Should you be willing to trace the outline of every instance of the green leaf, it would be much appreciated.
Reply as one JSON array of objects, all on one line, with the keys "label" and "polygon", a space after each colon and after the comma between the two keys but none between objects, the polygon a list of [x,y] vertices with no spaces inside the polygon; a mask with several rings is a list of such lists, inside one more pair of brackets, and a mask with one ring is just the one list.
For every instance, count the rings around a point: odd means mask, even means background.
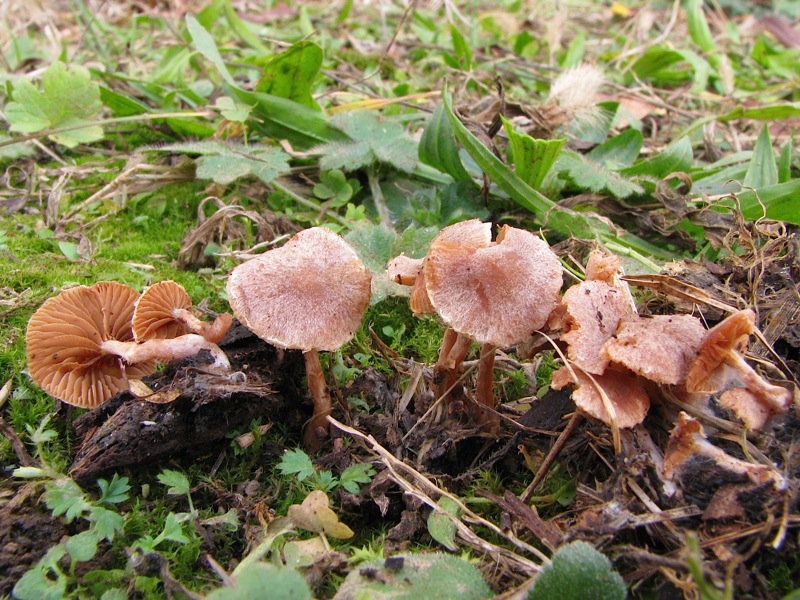
[{"label": "green leaf", "polygon": [[97,551],[98,538],[97,533],[91,529],[82,532],[70,537],[65,544],[66,549],[70,556],[72,563],[89,561],[96,555]]},{"label": "green leaf", "polygon": [[591,160],[573,151],[564,151],[558,159],[555,167],[562,175],[566,175],[577,187],[595,192],[605,191],[618,198],[625,198],[634,194],[642,194],[644,191],[642,187],[617,172],[606,168],[602,165]]},{"label": "green leaf", "polygon": [[629,177],[641,176],[659,180],[663,179],[671,173],[678,172],[687,172],[692,168],[693,155],[691,143],[688,137],[684,137],[669,145],[664,151],[654,156],[639,162],[628,168],[620,170],[620,174]]},{"label": "green leaf", "polygon": [[313,192],[315,196],[321,199],[326,200],[330,199],[330,205],[334,208],[340,207],[344,205],[353,197],[354,191],[352,186],[342,171],[337,169],[329,171],[322,171],[320,174],[320,182],[313,187]]},{"label": "green leaf", "polygon": [[319,110],[319,106],[313,98],[311,92],[315,79],[323,62],[323,52],[319,45],[311,41],[306,40],[296,43],[286,50],[273,57],[266,65],[254,91],[292,100],[307,107]]},{"label": "green leaf", "polygon": [[231,587],[226,587],[218,589],[205,596],[206,600],[260,600],[264,598],[267,590],[270,600],[311,600],[312,596],[308,585],[298,571],[287,567],[278,567],[269,564],[253,562],[243,566],[241,570],[238,570]]},{"label": "green leaf", "polygon": [[285,475],[295,474],[300,483],[315,474],[315,468],[309,456],[301,449],[286,451],[278,464],[278,468],[281,473]]},{"label": "green leaf", "polygon": [[770,186],[778,183],[778,168],[772,146],[768,125],[764,124],[762,128],[753,150],[753,155],[743,182],[743,186],[759,189],[763,187]]},{"label": "green leaf", "polygon": [[510,160],[514,166],[515,173],[526,183],[536,190],[540,189],[545,178],[554,164],[567,139],[555,139],[547,140],[534,138],[526,134],[517,132],[509,121],[501,117],[507,135],[509,139]]},{"label": "green leaf", "polygon": [[798,209],[798,198],[800,198],[800,179],[794,179],[788,182],[760,188],[756,191],[746,190],[736,194],[741,207],[742,213],[745,218],[751,220],[763,218],[765,209],[767,218],[786,222],[796,225],[800,225],[800,209]]},{"label": "green leaf", "polygon": [[352,111],[338,114],[331,119],[331,124],[345,133],[350,139],[346,141],[330,142],[317,147],[313,151],[322,155],[320,159],[320,168],[324,170],[341,169],[345,171],[351,171],[369,166],[376,162],[387,164],[401,171],[409,173],[416,167],[418,150],[417,145],[405,132],[402,126],[397,123],[380,118],[371,111]]},{"label": "green leaf", "polygon": [[455,55],[458,61],[458,67],[464,71],[468,71],[472,69],[473,59],[472,51],[469,44],[456,26],[452,24],[450,26],[450,31]]},{"label": "green leaf", "polygon": [[555,598],[562,600],[624,600],[626,593],[625,585],[620,575],[612,569],[610,561],[586,542],[576,541],[562,547],[553,555],[551,563],[543,568],[534,581],[534,585],[527,595],[528,600],[551,600]]},{"label": "green leaf", "polygon": [[98,116],[102,106],[98,84],[92,81],[88,69],[75,65],[68,68],[63,62],[56,62],[45,71],[42,77],[40,90],[27,80],[21,80],[15,86],[12,96],[13,101],[8,103],[5,108],[5,117],[11,125],[10,130],[26,133],[35,133],[46,129],[61,128],[76,128],[71,130],[50,134],[50,138],[58,143],[71,148],[79,144],[97,141],[103,137],[102,127],[91,124]]},{"label": "green leaf", "polygon": [[450,175],[456,181],[472,183],[472,178],[462,164],[453,128],[446,112],[445,103],[439,103],[436,108],[422,135],[418,151],[420,160],[424,163]]},{"label": "green leaf", "polygon": [[643,141],[643,136],[639,131],[632,129],[628,129],[593,149],[586,156],[593,161],[601,164],[610,169],[618,170],[631,166],[638,157],[640,152]]},{"label": "green leaf", "polygon": [[125,524],[123,517],[119,514],[113,511],[100,507],[93,507],[88,516],[89,520],[93,523],[93,529],[100,538],[106,539],[110,542],[113,540],[117,533],[121,533]]},{"label": "green leaf", "polygon": [[190,493],[191,487],[189,479],[181,472],[169,469],[164,469],[157,477],[160,483],[164,485],[169,486],[167,492],[170,495],[186,495]]},{"label": "green leaf", "polygon": [[120,477],[115,473],[110,482],[102,478],[98,479],[97,484],[100,489],[101,493],[99,500],[102,503],[115,504],[123,502],[128,499],[128,493],[131,489],[128,477]]},{"label": "green leaf", "polygon": [[12,591],[13,597],[19,600],[62,600],[67,597],[66,589],[67,585],[67,581],[66,577],[59,577],[54,580],[50,578],[45,570],[41,568],[34,567],[25,573],[16,583]]},{"label": "green leaf", "polygon": [[223,117],[229,121],[243,123],[247,121],[253,108],[238,102],[229,96],[220,96],[216,101],[214,106],[220,113]]},{"label": "green leaf", "polygon": [[71,522],[77,517],[82,515],[84,511],[89,510],[91,506],[84,497],[84,493],[78,485],[72,480],[65,477],[54,481],[47,486],[47,490],[45,494],[45,501],[54,516],[64,515],[67,522]]},{"label": "green leaf", "polygon": [[203,155],[195,161],[197,166],[196,174],[199,178],[212,180],[225,186],[241,177],[254,176],[266,183],[289,171],[288,155],[282,149],[271,147],[250,146],[211,140],[204,141],[173,144],[162,146],[144,148],[149,151],[179,152]]},{"label": "green leaf", "polygon": [[41,468],[35,467],[19,467],[13,470],[13,477],[24,478],[39,478],[47,476],[47,471]]},{"label": "green leaf", "polygon": [[458,503],[447,497],[443,496],[438,503],[439,510],[432,511],[428,518],[427,525],[428,531],[432,538],[451,551],[457,551],[458,547],[455,543],[455,537],[457,529],[453,519],[460,519],[462,510]]},{"label": "green leaf", "polygon": [[58,245],[59,249],[65,257],[71,260],[75,261],[80,259],[79,246],[77,243],[61,240],[63,241],[58,241]]},{"label": "green leaf", "polygon": [[347,491],[351,493],[356,494],[360,492],[360,485],[369,483],[376,472],[372,465],[359,463],[351,465],[344,470],[340,475],[339,480],[339,484]]},{"label": "green leaf", "polygon": [[751,108],[747,108],[743,106],[738,106],[724,115],[716,118],[719,121],[728,121],[738,119],[750,119],[768,121],[779,120],[800,117],[800,103],[795,103],[781,103]]},{"label": "green leaf", "polygon": [[111,110],[112,114],[116,117],[122,117],[143,114],[149,112],[149,107],[145,104],[135,99],[123,94],[118,93],[101,85],[99,90],[102,103]]},{"label": "green leaf", "polygon": [[790,140],[786,143],[782,149],[778,165],[778,183],[784,183],[791,181],[791,171],[793,159],[793,145],[794,137],[792,136]]},{"label": "green leaf", "polygon": [[235,85],[233,78],[223,60],[216,43],[213,38],[209,33],[197,20],[192,14],[186,14],[186,25],[195,47],[202,55],[214,65],[224,80],[231,85]]}]

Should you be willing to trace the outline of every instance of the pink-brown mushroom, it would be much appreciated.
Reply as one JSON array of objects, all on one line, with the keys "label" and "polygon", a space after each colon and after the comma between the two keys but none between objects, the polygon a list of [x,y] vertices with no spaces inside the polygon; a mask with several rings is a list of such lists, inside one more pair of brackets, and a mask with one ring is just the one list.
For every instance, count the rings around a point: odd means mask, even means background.
[{"label": "pink-brown mushroom", "polygon": [[301,350],[305,357],[308,385],[314,404],[313,416],[306,426],[304,436],[305,446],[311,450],[319,449],[329,428],[327,418],[332,413],[332,405],[319,357],[319,351],[334,351],[350,340],[357,330],[370,299],[371,275],[354,250],[339,236],[324,228],[316,227],[300,232],[282,247],[267,252],[236,267],[229,275],[227,289],[230,304],[235,315],[242,323],[262,339],[280,348]]}]

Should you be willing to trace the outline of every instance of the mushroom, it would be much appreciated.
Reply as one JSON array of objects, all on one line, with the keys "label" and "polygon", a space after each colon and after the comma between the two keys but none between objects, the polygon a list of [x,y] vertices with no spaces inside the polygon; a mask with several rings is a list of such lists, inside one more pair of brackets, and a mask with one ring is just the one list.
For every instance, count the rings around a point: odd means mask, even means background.
[{"label": "mushroom", "polygon": [[597,375],[603,374],[610,360],[607,356],[601,355],[601,348],[616,333],[621,320],[636,315],[636,308],[627,284],[621,281],[617,275],[622,261],[617,257],[595,249],[590,255],[586,269],[586,280],[569,288],[565,293],[549,320],[549,326],[553,329],[561,329],[560,339],[568,343],[567,353],[571,361],[585,371]]},{"label": "mushroom", "polygon": [[173,338],[190,332],[200,334],[210,342],[217,344],[222,340],[232,324],[232,316],[226,313],[221,314],[211,323],[201,321],[192,311],[192,302],[182,285],[170,280],[147,286],[136,302],[132,323],[134,336],[137,341],[153,339]]},{"label": "mushroom", "polygon": [[615,335],[602,346],[601,356],[621,365],[651,381],[661,384],[670,385],[680,384],[686,381],[687,373],[703,338],[704,330],[700,320],[690,315],[657,315],[653,316],[634,316],[622,319]]},{"label": "mushroom", "polygon": [[128,388],[128,378],[140,378],[155,371],[156,361],[167,361],[192,356],[204,349],[209,350],[214,358],[213,369],[221,370],[229,368],[228,360],[217,346],[206,341],[202,336],[191,334],[172,339],[152,340],[140,344],[134,341],[131,323],[135,302],[139,295],[133,288],[110,281],[65,290],[45,302],[30,319],[26,334],[28,369],[33,381],[52,396],[72,405],[88,408],[96,407],[120,391]]},{"label": "mushroom", "polygon": [[[475,397],[481,405],[494,409],[495,401],[492,388],[495,351],[497,347],[506,347],[520,342],[544,325],[557,302],[562,279],[560,262],[547,244],[531,232],[504,225],[494,242],[491,238],[491,224],[470,220],[447,227],[432,242],[423,270],[427,295],[431,304],[443,322],[457,334],[456,338],[446,336],[443,347],[450,346],[445,362],[458,360],[465,344],[459,342],[459,335],[481,343],[481,352]],[[478,421],[494,427],[496,421],[489,411],[479,411]]]},{"label": "mushroom", "polygon": [[602,374],[588,374],[575,365],[571,368],[563,367],[553,372],[551,384],[552,389],[560,390],[567,385],[576,386],[571,396],[578,408],[590,416],[612,427],[631,428],[643,421],[650,407],[650,401],[647,393],[639,379],[633,374],[623,369],[610,367]]},{"label": "mushroom", "polygon": [[[705,333],[695,359],[691,364],[686,379],[687,392],[717,393],[728,387],[741,388],[745,391],[733,391],[722,395],[720,401],[737,413],[750,428],[759,429],[774,415],[782,414],[787,411],[794,394],[789,390],[766,381],[745,361],[741,354],[747,346],[749,337],[755,330],[755,313],[748,309],[733,313]],[[757,403],[760,407],[747,407],[750,402]]]},{"label": "mushroom", "polygon": [[314,403],[314,413],[304,430],[304,443],[311,450],[318,450],[329,427],[327,418],[333,410],[319,357],[319,351],[334,351],[353,338],[370,300],[371,275],[356,253],[341,237],[326,229],[315,227],[299,233],[283,246],[269,251],[234,268],[228,277],[227,290],[230,304],[235,316],[260,338],[280,348],[301,350],[304,354],[309,389]]}]

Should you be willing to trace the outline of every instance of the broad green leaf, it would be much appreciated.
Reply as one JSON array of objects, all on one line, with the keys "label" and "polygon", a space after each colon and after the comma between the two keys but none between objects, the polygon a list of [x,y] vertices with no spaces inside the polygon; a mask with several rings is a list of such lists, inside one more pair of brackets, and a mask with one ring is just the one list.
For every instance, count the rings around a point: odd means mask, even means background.
[{"label": "broad green leaf", "polygon": [[58,143],[71,148],[79,144],[97,141],[103,137],[102,127],[91,123],[97,119],[102,106],[98,84],[92,81],[88,69],[74,64],[69,69],[63,62],[56,62],[45,71],[41,80],[41,91],[28,80],[21,80],[15,85],[11,101],[5,107],[5,116],[11,126],[10,130],[26,133],[35,133],[46,129],[61,128],[76,128],[72,130],[49,134],[49,137]]},{"label": "broad green leaf", "polygon": [[12,591],[13,597],[19,600],[63,600],[67,595],[66,591],[67,581],[67,577],[60,577],[54,580],[47,576],[47,572],[41,568],[34,567],[22,575],[22,576],[16,583]]},{"label": "broad green leaf", "polygon": [[774,185],[778,183],[778,168],[772,146],[771,138],[769,132],[768,125],[764,123],[753,150],[753,155],[743,182],[743,186],[759,189],[768,186]]},{"label": "broad green leaf", "polygon": [[452,126],[446,112],[444,103],[440,103],[436,108],[422,135],[419,146],[419,157],[422,162],[450,175],[457,181],[472,183],[472,178],[464,167],[459,155],[459,151]]},{"label": "broad green leaf", "polygon": [[213,38],[209,33],[198,21],[192,14],[186,14],[186,25],[195,47],[202,55],[214,65],[226,83],[231,85],[235,85],[233,78],[223,60],[216,43]]},{"label": "broad green leaf", "polygon": [[278,468],[281,473],[285,475],[293,474],[297,476],[298,481],[303,481],[312,476],[315,472],[314,466],[310,458],[307,453],[300,449],[285,451],[278,464]]},{"label": "broad green leaf", "polygon": [[339,478],[339,482],[342,488],[351,493],[356,494],[360,492],[360,486],[363,484],[369,484],[376,472],[370,463],[358,463],[349,466],[342,472]]},{"label": "broad green leaf", "polygon": [[286,567],[277,567],[273,565],[257,562],[252,562],[245,565],[237,572],[231,587],[223,587],[213,591],[205,596],[206,600],[261,600],[267,596],[272,600],[311,600],[312,596],[309,587],[302,575],[296,570]]},{"label": "broad green leaf", "polygon": [[627,177],[642,176],[658,180],[662,179],[671,173],[678,172],[687,172],[692,168],[693,156],[691,143],[688,137],[684,137],[669,145],[665,150],[654,156],[639,162],[628,168],[620,170],[620,174]]},{"label": "broad green leaf", "polygon": [[118,93],[104,86],[100,86],[99,90],[102,103],[109,108],[114,116],[120,117],[143,114],[149,112],[149,107],[145,104],[130,96]]},{"label": "broad green leaf", "polygon": [[71,260],[75,261],[80,259],[79,246],[77,243],[62,240],[58,241],[58,245],[59,249],[65,257]]},{"label": "broad green leaf", "polygon": [[73,564],[77,562],[84,562],[93,558],[97,552],[98,536],[94,530],[90,529],[70,537],[65,544],[66,549],[69,554]]},{"label": "broad green leaf", "polygon": [[189,479],[182,473],[178,471],[169,469],[164,469],[157,477],[160,483],[168,487],[167,494],[172,495],[185,495],[189,493],[191,489],[191,485]]},{"label": "broad green leaf", "polygon": [[796,225],[800,225],[800,179],[793,179],[791,181],[761,188],[755,191],[751,190],[744,190],[736,195],[739,201],[745,219],[754,220],[764,217],[764,212],[766,208],[766,218],[783,221]]},{"label": "broad green leaf", "polygon": [[173,144],[162,146],[144,148],[149,151],[179,152],[203,155],[195,161],[197,166],[196,174],[198,178],[211,179],[220,184],[228,184],[241,177],[254,176],[267,183],[289,171],[288,156],[284,151],[278,148],[263,146],[251,146],[212,140]]},{"label": "broad green leaf", "polygon": [[102,478],[98,479],[97,484],[101,492],[99,502],[113,504],[124,502],[128,497],[128,493],[131,489],[128,477],[120,477],[115,473],[110,482]]},{"label": "broad green leaf", "polygon": [[625,198],[634,194],[642,194],[645,190],[635,182],[629,180],[618,172],[609,169],[573,151],[564,151],[559,157],[555,166],[562,176],[566,175],[577,187],[595,192],[605,191],[618,198]]},{"label": "broad green leaf", "polygon": [[527,600],[550,600],[554,599],[565,600],[623,600],[626,596],[626,588],[622,577],[614,570],[608,558],[583,541],[576,541],[562,547],[553,555],[551,563],[543,568],[535,578],[533,588],[528,592]]},{"label": "broad green leaf", "polygon": [[231,86],[227,93],[252,108],[252,117],[249,122],[252,128],[266,136],[276,140],[288,140],[293,146],[303,149],[325,142],[347,140],[347,136],[330,124],[328,118],[321,112],[287,99],[261,93],[246,91]]},{"label": "broad green leaf", "polygon": [[417,145],[405,132],[401,124],[381,118],[369,111],[354,111],[336,114],[331,120],[331,124],[345,133],[350,139],[345,141],[331,142],[316,147],[314,151],[322,155],[320,159],[320,168],[325,170],[338,169],[352,171],[371,165],[376,162],[387,164],[401,171],[409,173],[416,167],[418,150]]},{"label": "broad green leaf", "polygon": [[443,496],[438,503],[439,510],[433,510],[428,517],[427,524],[428,531],[432,538],[451,551],[457,551],[458,548],[455,542],[455,537],[457,529],[453,519],[460,519],[462,510],[458,503],[447,497]]},{"label": "broad green leaf", "polygon": [[526,183],[534,189],[540,189],[545,178],[554,164],[567,139],[555,139],[547,140],[534,138],[526,134],[517,132],[509,121],[501,117],[503,125],[509,140],[510,160],[514,166],[514,172]]},{"label": "broad green leaf", "polygon": [[122,532],[125,522],[121,515],[116,512],[100,507],[93,507],[88,516],[89,520],[93,522],[93,529],[99,537],[112,542],[117,533]]},{"label": "broad green leaf", "polygon": [[182,521],[180,517],[174,513],[169,513],[166,519],[164,529],[157,539],[158,540],[170,540],[184,545],[190,541],[183,533],[182,526]]},{"label": "broad green leaf", "polygon": [[52,482],[48,487],[45,496],[45,501],[54,516],[64,515],[67,522],[71,522],[91,507],[85,498],[82,490],[74,481],[65,477]]},{"label": "broad green leaf", "polygon": [[255,88],[256,92],[263,93],[291,100],[319,111],[319,107],[311,94],[315,79],[322,64],[323,58],[322,49],[314,42],[306,40],[296,43],[286,50],[275,56],[267,63]]},{"label": "broad green leaf", "polygon": [[643,141],[643,136],[639,131],[632,129],[628,129],[593,149],[587,154],[587,158],[599,163],[610,169],[618,170],[631,166],[638,157],[640,152]]},{"label": "broad green leaf", "polygon": [[222,96],[216,99],[214,107],[219,110],[221,115],[226,119],[233,122],[243,123],[247,121],[252,110],[252,108],[236,101],[229,96]]},{"label": "broad green leaf", "polygon": [[316,197],[325,200],[330,200],[330,206],[336,208],[344,205],[354,194],[354,189],[342,171],[336,169],[331,171],[322,171],[320,174],[320,182],[313,187],[313,192]]}]

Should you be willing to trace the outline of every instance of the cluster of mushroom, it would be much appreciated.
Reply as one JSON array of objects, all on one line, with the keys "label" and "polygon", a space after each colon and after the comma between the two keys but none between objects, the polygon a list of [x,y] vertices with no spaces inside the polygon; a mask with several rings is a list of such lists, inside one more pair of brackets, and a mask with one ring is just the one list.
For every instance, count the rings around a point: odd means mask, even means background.
[{"label": "cluster of mushroom", "polygon": [[203,368],[213,373],[226,373],[230,368],[229,360],[217,344],[224,336],[233,321],[230,315],[221,313],[213,323],[202,322],[191,310],[191,300],[183,288],[171,280],[150,285],[141,295],[131,287],[112,281],[104,281],[93,285],[70,288],[47,300],[30,319],[26,333],[28,372],[35,383],[52,396],[66,403],[85,408],[95,408],[119,392],[129,388],[129,380],[139,379],[154,372],[158,363],[195,356],[202,351],[207,351],[213,361]]},{"label": "cluster of mushroom", "polygon": [[573,397],[577,405],[587,414],[615,427],[631,427],[643,421],[649,407],[646,381],[670,387],[685,400],[702,408],[711,394],[721,392],[720,403],[735,412],[750,430],[759,430],[773,416],[786,412],[792,400],[792,391],[765,381],[744,361],[742,354],[755,327],[755,314],[750,310],[737,311],[707,332],[699,319],[690,315],[638,316],[627,285],[619,276],[620,260],[595,250],[588,260],[585,281],[567,290],[549,324],[567,344],[568,365],[553,373],[553,387],[557,389],[569,385],[576,387]]}]

